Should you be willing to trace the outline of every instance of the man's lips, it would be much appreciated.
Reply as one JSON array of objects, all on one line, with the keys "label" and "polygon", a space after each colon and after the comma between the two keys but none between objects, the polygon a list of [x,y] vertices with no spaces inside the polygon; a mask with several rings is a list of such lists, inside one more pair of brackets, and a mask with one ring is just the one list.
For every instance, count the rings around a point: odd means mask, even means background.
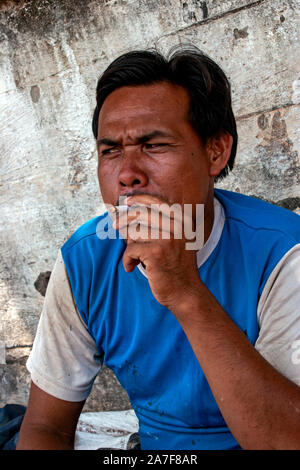
[{"label": "man's lips", "polygon": [[[114,205],[116,206],[121,205],[122,205],[126,199],[127,198],[132,197],[136,195],[141,195],[150,196],[155,194],[148,193],[143,191],[139,191],[137,190],[130,193],[126,193],[122,194],[119,195],[118,199]],[[122,203],[122,204],[119,204],[119,201],[123,202]]]},{"label": "man's lips", "polygon": [[130,193],[126,193],[119,195],[119,199],[117,201],[114,205],[116,207],[120,206],[125,205],[127,204],[126,199],[131,197],[138,196],[153,197],[154,199],[153,203],[154,202],[158,203],[159,201],[163,203],[166,203],[170,205],[173,204],[166,197],[161,194],[156,193],[152,192],[148,192],[136,190]]}]

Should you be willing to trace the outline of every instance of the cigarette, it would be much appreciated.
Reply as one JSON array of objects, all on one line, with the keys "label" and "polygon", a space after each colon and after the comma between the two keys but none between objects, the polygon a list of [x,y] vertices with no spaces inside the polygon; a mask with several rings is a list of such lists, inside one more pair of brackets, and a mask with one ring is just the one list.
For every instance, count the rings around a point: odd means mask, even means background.
[{"label": "cigarette", "polygon": [[130,206],[125,205],[121,205],[119,206],[112,206],[109,208],[109,212],[110,211],[115,214],[119,213],[123,213],[127,211],[128,211],[129,207]]},{"label": "cigarette", "polygon": [[115,212],[123,213],[129,210],[130,206],[124,205],[121,205],[113,207],[115,208]]},{"label": "cigarette", "polygon": [[126,212],[130,210],[131,209],[136,209],[140,207],[149,207],[144,204],[137,204],[130,206],[126,205],[112,206],[111,209],[114,214],[118,214],[117,213],[121,214]]}]

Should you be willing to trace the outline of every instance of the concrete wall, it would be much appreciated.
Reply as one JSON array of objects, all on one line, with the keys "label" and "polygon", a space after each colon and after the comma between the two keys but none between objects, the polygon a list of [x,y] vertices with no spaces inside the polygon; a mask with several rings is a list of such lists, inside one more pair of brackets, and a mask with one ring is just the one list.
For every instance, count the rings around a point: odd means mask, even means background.
[{"label": "concrete wall", "polygon": [[[298,31],[299,27],[299,0],[181,0],[32,0],[0,1],[0,142],[1,194],[0,337],[0,407],[9,402],[27,404],[29,379],[25,365],[34,337],[48,279],[59,248],[75,229],[85,221],[102,212],[103,207],[96,179],[97,158],[91,130],[91,119],[97,78],[112,59],[124,52],[137,48],[155,47],[163,52],[179,42],[192,42],[209,54],[221,65],[231,80],[233,91],[233,102],[240,138],[235,170],[218,186],[263,198],[296,211],[300,211],[299,170],[299,130],[300,76]],[[105,368],[97,379],[84,410],[127,409],[129,405],[126,393],[120,389],[112,373]]]}]

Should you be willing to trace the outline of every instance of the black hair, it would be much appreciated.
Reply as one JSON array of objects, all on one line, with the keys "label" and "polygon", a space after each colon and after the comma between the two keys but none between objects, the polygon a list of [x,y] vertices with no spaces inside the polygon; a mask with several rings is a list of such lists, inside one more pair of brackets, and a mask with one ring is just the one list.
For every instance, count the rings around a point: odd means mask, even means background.
[{"label": "black hair", "polygon": [[149,85],[161,82],[169,82],[183,87],[188,93],[190,98],[189,121],[195,130],[205,143],[206,139],[224,132],[228,133],[234,138],[230,157],[227,165],[215,179],[222,179],[233,167],[237,146],[238,137],[235,120],[231,103],[231,89],[230,84],[223,70],[208,56],[194,46],[187,48],[173,49],[167,58],[155,50],[141,50],[125,53],[111,63],[98,80],[96,91],[97,104],[94,112],[92,126],[94,136],[97,140],[99,114],[102,106],[108,95],[118,88],[125,86],[136,86]]}]

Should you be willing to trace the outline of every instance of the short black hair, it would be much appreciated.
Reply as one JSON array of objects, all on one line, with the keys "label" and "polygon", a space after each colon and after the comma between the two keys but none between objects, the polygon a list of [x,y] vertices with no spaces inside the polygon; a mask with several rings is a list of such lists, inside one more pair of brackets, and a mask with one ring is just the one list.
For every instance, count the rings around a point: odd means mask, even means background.
[{"label": "short black hair", "polygon": [[234,138],[230,157],[227,165],[215,179],[222,179],[233,168],[237,147],[238,138],[235,118],[232,110],[231,97],[231,86],[223,70],[210,57],[194,46],[172,49],[166,58],[155,50],[139,50],[126,53],[117,58],[111,63],[98,80],[96,91],[97,104],[94,111],[92,126],[94,136],[97,140],[99,112],[107,96],[115,90],[124,86],[136,86],[149,85],[161,82],[168,82],[181,86],[188,92],[190,99],[189,119],[192,126],[204,142],[210,137],[226,132]]}]

